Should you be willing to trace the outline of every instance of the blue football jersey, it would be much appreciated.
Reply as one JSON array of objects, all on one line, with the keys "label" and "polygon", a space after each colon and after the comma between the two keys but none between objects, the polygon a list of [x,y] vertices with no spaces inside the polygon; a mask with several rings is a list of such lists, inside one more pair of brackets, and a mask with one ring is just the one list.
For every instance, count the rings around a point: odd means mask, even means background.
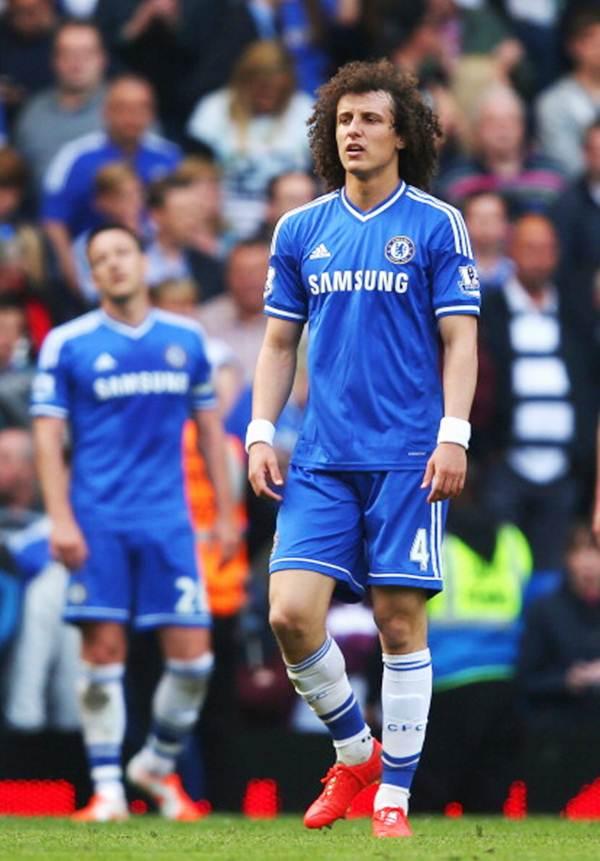
[{"label": "blue football jersey", "polygon": [[126,156],[105,132],[92,132],[65,143],[50,164],[45,177],[41,207],[43,219],[64,222],[73,238],[102,223],[103,219],[93,205],[95,176],[101,168],[114,161],[127,161],[144,184],[159,179],[174,170],[180,158],[180,150],[175,144],[153,133],[143,135],[135,152],[131,157]]},{"label": "blue football jersey", "polygon": [[201,329],[192,321],[163,311],[151,310],[141,326],[131,327],[115,320],[99,309],[51,330],[40,351],[39,369],[33,384],[31,412],[33,416],[54,416],[66,419],[70,429],[72,450],[71,499],[76,515],[123,523],[124,518],[157,520],[185,505],[182,465],[182,428],[192,410],[212,408],[216,405],[209,363],[206,356]]},{"label": "blue football jersey", "polygon": [[391,196],[366,213],[353,206],[343,190],[332,192],[282,216],[275,230],[265,291],[265,314],[291,321],[309,322],[308,368],[309,398],[302,430],[292,459],[295,465],[319,469],[422,469],[435,444],[443,406],[438,319],[447,315],[479,315],[480,300],[479,282],[464,221],[458,210],[426,193],[402,182]]}]

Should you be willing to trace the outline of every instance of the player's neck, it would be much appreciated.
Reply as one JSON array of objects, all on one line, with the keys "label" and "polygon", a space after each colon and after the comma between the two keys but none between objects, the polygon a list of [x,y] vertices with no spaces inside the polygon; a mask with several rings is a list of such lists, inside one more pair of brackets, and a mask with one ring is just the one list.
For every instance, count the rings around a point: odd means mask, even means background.
[{"label": "player's neck", "polygon": [[104,298],[100,306],[108,316],[117,321],[133,327],[141,325],[147,317],[151,307],[150,303],[146,295],[132,297],[122,302],[116,302],[108,298]]},{"label": "player's neck", "polygon": [[345,192],[349,201],[362,211],[369,210],[381,203],[393,193],[400,183],[400,179],[396,174],[376,175],[365,177],[360,177],[346,173]]}]

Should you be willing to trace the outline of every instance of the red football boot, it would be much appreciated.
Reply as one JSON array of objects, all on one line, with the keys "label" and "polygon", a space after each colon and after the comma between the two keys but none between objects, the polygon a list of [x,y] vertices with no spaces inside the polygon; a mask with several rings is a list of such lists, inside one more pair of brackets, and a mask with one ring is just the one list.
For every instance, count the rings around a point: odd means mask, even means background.
[{"label": "red football boot", "polygon": [[366,787],[380,780],[382,770],[381,757],[381,744],[374,738],[372,754],[366,762],[352,766],[341,763],[337,763],[331,767],[321,782],[325,784],[325,788],[317,799],[311,805],[306,812],[304,818],[304,825],[309,828],[320,828],[330,825],[337,820],[345,817],[346,811],[357,794]]},{"label": "red football boot", "polygon": [[412,831],[405,812],[400,807],[386,807],[373,812],[372,827],[373,836],[380,838],[399,838],[412,836]]}]

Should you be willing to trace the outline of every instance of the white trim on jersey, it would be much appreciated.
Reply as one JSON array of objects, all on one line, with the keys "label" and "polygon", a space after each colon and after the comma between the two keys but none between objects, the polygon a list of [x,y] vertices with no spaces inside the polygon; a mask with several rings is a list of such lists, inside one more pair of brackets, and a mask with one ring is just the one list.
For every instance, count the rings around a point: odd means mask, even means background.
[{"label": "white trim on jersey", "polygon": [[157,320],[195,332],[202,340],[206,340],[206,332],[199,322],[183,315],[157,308],[153,308],[152,313]]},{"label": "white trim on jersey", "polygon": [[48,192],[57,192],[61,190],[74,163],[78,158],[86,153],[99,149],[108,142],[108,137],[104,131],[95,131],[81,136],[63,145],[51,161],[47,169],[44,180],[44,190]]},{"label": "white trim on jersey", "polygon": [[68,411],[64,408],[56,406],[50,405],[37,404],[30,407],[30,415],[34,417],[44,417],[44,416],[60,418],[64,418],[68,415]]},{"label": "white trim on jersey", "polygon": [[407,195],[410,199],[430,206],[443,212],[448,216],[451,226],[455,242],[455,250],[459,253],[469,258],[473,259],[473,255],[467,230],[461,213],[454,207],[410,185]]},{"label": "white trim on jersey", "polygon": [[360,221],[364,223],[382,213],[395,203],[402,195],[407,187],[403,180],[399,187],[392,197],[371,211],[364,213],[360,212],[347,198],[344,188],[341,192],[341,200],[347,211]]},{"label": "white trim on jersey", "polygon": [[286,319],[290,318],[291,319],[299,321],[304,322],[306,321],[306,317],[302,315],[287,311],[282,310],[268,305],[264,305],[264,311],[268,312],[274,316],[280,316]]},{"label": "white trim on jersey", "polygon": [[321,196],[308,203],[290,210],[281,216],[274,230],[271,242],[271,255],[275,254],[275,246],[282,224],[291,217],[299,213],[328,202],[338,195],[340,191],[336,190]]},{"label": "white trim on jersey", "polygon": [[478,314],[480,313],[480,309],[478,305],[466,305],[441,306],[435,310],[435,315],[438,316],[451,313],[459,313]]},{"label": "white trim on jersey", "polygon": [[50,331],[44,341],[39,356],[39,370],[45,370],[55,367],[58,363],[60,352],[65,342],[92,331],[100,326],[103,321],[100,310],[94,310],[62,325]]},{"label": "white trim on jersey", "polygon": [[100,310],[101,319],[103,324],[126,337],[137,340],[144,336],[153,326],[156,321],[156,313],[155,309],[151,309],[143,321],[137,326],[132,326],[117,320],[109,315],[104,310]]}]

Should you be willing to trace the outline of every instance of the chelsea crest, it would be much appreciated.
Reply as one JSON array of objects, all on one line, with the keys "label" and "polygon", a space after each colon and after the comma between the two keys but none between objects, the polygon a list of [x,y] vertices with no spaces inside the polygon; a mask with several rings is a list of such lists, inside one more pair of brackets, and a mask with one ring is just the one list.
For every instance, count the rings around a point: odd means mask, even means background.
[{"label": "chelsea crest", "polygon": [[414,257],[415,251],[415,246],[413,241],[407,236],[395,236],[386,243],[385,250],[385,256],[388,261],[395,264],[403,264],[407,263]]}]

